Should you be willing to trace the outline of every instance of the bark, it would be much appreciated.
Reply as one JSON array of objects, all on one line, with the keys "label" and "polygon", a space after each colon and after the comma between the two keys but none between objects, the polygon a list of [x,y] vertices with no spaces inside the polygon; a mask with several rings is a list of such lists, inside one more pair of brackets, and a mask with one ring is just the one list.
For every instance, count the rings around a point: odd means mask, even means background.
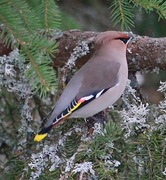
[{"label": "bark", "polygon": [[[154,38],[143,36],[143,37],[135,35],[134,36],[133,34],[134,38],[128,45],[127,56],[129,67],[129,71],[133,71],[148,70],[153,70],[157,68],[164,70],[166,69],[166,39],[165,37],[161,38]],[[56,55],[56,58],[53,59],[54,65],[54,67],[59,66],[63,66],[67,61],[70,57],[70,55],[73,51],[73,48],[76,47],[78,42],[85,40],[90,40],[88,39],[95,37],[98,33],[91,32],[69,31],[63,33],[62,37],[58,40],[59,44],[59,51]],[[91,46],[91,41],[89,41],[91,51],[90,52],[90,53],[76,60],[76,65],[80,67],[81,66],[88,60],[93,53],[95,48],[96,47]]]},{"label": "bark", "polygon": [[[142,36],[134,35],[133,34],[134,38],[128,45],[127,56],[129,67],[129,71],[132,72],[140,71],[145,70],[151,71],[160,69],[161,70],[165,70],[166,68],[166,37],[157,38],[153,38],[145,36]],[[93,38],[99,33],[95,32],[88,31],[86,32],[82,32],[78,30],[72,30],[70,31],[66,31],[61,34],[61,36],[57,37],[52,37],[52,39],[57,40],[59,45],[58,50],[58,52],[56,53],[54,58],[52,58],[53,62],[53,67],[62,67],[67,63],[69,58],[70,58],[74,48],[81,45],[78,45],[83,41],[87,43],[90,49],[89,53],[81,57],[77,58],[75,63],[78,68],[82,66],[92,55],[95,49],[93,45]],[[8,55],[11,50],[11,48],[6,48],[4,44],[3,43],[2,39],[0,39],[0,55]]]}]

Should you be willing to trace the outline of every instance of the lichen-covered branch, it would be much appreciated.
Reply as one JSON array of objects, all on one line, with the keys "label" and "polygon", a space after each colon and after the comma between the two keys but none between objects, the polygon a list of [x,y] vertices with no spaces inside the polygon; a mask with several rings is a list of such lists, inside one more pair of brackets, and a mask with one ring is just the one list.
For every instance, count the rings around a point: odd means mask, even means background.
[{"label": "lichen-covered branch", "polygon": [[166,68],[166,37],[157,38],[153,38],[145,36],[139,37],[141,36],[137,37],[136,37],[129,46],[128,46],[131,51],[131,53],[127,52],[127,57],[129,65],[129,69],[130,71],[149,70],[157,70],[155,69],[165,70]]},{"label": "lichen-covered branch", "polygon": [[[148,70],[150,71],[158,69],[165,70],[166,68],[166,37],[154,38],[143,36],[134,35],[133,34],[134,38],[128,45],[127,57],[129,66],[129,71],[133,71],[134,72],[144,70]],[[92,55],[95,49],[93,45],[93,38],[99,33],[95,32],[87,31],[86,32],[82,32],[78,30],[69,30],[71,31],[66,31],[61,33],[61,36],[56,37],[56,36],[51,37],[51,39],[57,40],[59,45],[58,50],[58,51],[55,56],[55,57],[52,58],[53,62],[53,67],[63,67],[68,61],[71,57],[71,54],[73,54],[74,49],[78,49],[80,45],[82,49],[82,44],[87,44],[89,47],[89,53],[84,55],[84,53],[82,53],[82,55],[77,54],[76,56],[77,58],[75,63],[77,67],[81,67]],[[0,55],[7,54],[9,53],[11,49],[9,48],[7,49],[2,42],[1,38],[0,41]]]},{"label": "lichen-covered branch", "polygon": [[[154,38],[143,36],[143,37],[135,35],[134,36],[133,34],[134,38],[128,46],[127,57],[130,71],[151,70],[153,70],[157,68],[162,69],[166,69],[166,37],[160,38]],[[56,55],[56,56],[53,60],[53,66],[55,67],[59,66],[63,66],[67,61],[69,59],[70,55],[73,51],[73,49],[77,46],[79,42],[83,41],[87,41],[90,47],[90,53],[77,59],[75,64],[79,67],[83,65],[90,57],[93,54],[95,47],[93,47],[93,38],[99,33],[89,32],[72,31],[68,31],[63,33],[62,38],[58,39],[59,45],[59,51]]]}]

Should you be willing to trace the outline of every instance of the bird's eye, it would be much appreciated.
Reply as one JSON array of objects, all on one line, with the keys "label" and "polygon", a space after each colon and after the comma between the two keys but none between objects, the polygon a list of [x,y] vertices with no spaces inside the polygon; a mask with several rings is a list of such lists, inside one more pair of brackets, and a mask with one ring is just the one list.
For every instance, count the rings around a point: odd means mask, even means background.
[{"label": "bird's eye", "polygon": [[117,38],[120,40],[125,44],[127,44],[130,38],[130,37],[126,38]]}]

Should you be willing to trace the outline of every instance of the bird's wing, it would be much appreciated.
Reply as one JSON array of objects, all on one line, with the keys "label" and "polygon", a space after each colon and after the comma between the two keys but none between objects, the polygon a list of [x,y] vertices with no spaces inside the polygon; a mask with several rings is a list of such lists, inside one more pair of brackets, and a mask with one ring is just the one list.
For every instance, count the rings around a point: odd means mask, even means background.
[{"label": "bird's wing", "polygon": [[[84,67],[80,69],[78,76],[82,76],[82,74],[84,74],[83,78],[79,78],[83,80],[82,81],[81,84],[82,84],[79,89],[78,92],[67,107],[53,120],[53,125],[57,125],[63,119],[69,116],[71,113],[84,106],[93,100],[99,97],[109,89],[117,84],[118,84],[118,74],[120,66],[119,62],[114,62],[100,61],[95,63],[96,68],[95,69],[93,68],[95,61],[91,66],[91,63],[88,64],[88,70],[84,65]],[[90,73],[91,75],[88,74]]]},{"label": "bird's wing", "polygon": [[77,99],[94,93],[98,94],[97,93],[104,89],[110,88],[114,86],[118,83],[119,77],[119,75],[120,63],[113,61],[109,62],[111,61],[103,60],[105,61],[100,60],[100,61],[89,63],[88,68],[84,67],[81,69],[84,75],[84,77],[81,83],[81,86],[77,94]]},{"label": "bird's wing", "polygon": [[102,59],[99,59],[99,61],[95,61],[95,58],[91,58],[91,60],[89,61],[79,70],[77,72],[70,81],[63,92],[56,105],[48,120],[44,126],[39,133],[35,136],[34,140],[39,142],[40,141],[47,136],[47,134],[51,129],[52,127],[57,125],[67,117],[69,117],[73,112],[89,103],[94,99],[99,97],[109,89],[117,85],[119,81],[119,71],[121,64],[115,61],[102,61]]}]

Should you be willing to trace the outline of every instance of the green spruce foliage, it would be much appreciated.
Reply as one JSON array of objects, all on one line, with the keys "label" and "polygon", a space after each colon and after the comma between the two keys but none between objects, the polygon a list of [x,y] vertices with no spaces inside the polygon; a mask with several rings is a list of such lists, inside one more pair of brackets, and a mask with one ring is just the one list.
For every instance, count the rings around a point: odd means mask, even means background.
[{"label": "green spruce foliage", "polygon": [[121,25],[121,30],[130,30],[131,27],[134,26],[134,20],[133,22],[134,14],[134,9],[137,8],[143,8],[146,12],[150,12],[154,11],[155,12],[159,15],[159,19],[161,18],[165,19],[166,17],[166,2],[162,0],[113,0],[112,2],[111,0],[111,5],[110,7],[112,11],[111,12],[111,18],[114,23],[114,25],[119,24]]},{"label": "green spruce foliage", "polygon": [[39,92],[41,96],[45,96],[47,92],[48,92],[56,87],[55,74],[51,66],[51,56],[54,56],[57,48],[56,42],[49,39],[48,36],[51,29],[57,30],[60,26],[60,13],[58,8],[54,0],[49,0],[35,1],[35,4],[33,1],[19,0],[2,0],[0,3],[0,22],[2,25],[2,32],[0,37],[3,39],[5,44],[14,48],[19,48],[21,57],[27,64],[27,68],[25,71],[26,76],[30,83],[33,92]]}]

